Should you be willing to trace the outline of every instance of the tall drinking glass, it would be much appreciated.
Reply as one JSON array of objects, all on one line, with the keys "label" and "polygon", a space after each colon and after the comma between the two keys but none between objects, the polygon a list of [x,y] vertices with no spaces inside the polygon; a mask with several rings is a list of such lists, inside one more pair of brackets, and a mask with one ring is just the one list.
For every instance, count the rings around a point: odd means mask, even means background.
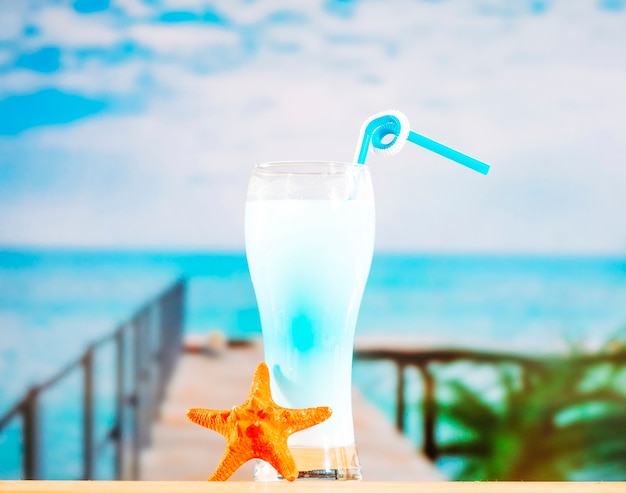
[{"label": "tall drinking glass", "polygon": [[[275,401],[281,406],[295,408],[330,406],[333,414],[327,421],[292,435],[288,443],[302,478],[343,479],[362,479],[355,442],[351,398],[351,376],[354,336],[357,317],[373,254],[375,218],[373,192],[369,170],[365,165],[321,162],[262,163],[254,167],[248,189],[245,220],[246,252],[261,318],[266,363],[270,370],[271,389]],[[258,460],[254,475],[255,480],[280,480],[276,471],[267,463]]]}]

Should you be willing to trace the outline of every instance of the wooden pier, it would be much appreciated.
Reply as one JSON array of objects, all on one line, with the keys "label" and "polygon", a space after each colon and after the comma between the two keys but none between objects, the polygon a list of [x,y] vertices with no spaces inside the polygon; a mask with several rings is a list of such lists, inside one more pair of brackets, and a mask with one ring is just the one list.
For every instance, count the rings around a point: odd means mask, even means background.
[{"label": "wooden pier", "polygon": [[[215,354],[185,352],[179,361],[162,405],[160,417],[154,425],[151,444],[141,454],[141,480],[205,480],[216,466],[224,450],[225,441],[221,435],[188,422],[185,413],[189,407],[202,407],[228,409],[243,402],[247,396],[255,367],[263,358],[261,342],[254,342],[246,345],[226,347]],[[446,478],[403,436],[396,429],[380,411],[370,404],[355,390],[353,400],[356,439],[365,480],[382,481],[441,481]],[[232,476],[231,480],[251,480],[254,461],[250,461]]]}]

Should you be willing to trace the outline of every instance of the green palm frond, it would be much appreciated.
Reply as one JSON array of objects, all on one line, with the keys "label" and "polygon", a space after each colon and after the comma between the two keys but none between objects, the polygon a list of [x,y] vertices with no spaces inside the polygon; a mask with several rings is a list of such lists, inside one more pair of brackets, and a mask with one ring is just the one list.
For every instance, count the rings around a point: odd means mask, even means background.
[{"label": "green palm frond", "polygon": [[445,418],[461,423],[466,427],[471,429],[480,427],[484,423],[485,419],[497,419],[497,414],[493,407],[488,403],[481,399],[479,395],[471,389],[463,382],[456,380],[448,383],[449,389],[453,392],[455,399],[446,404],[440,405],[440,415]]},{"label": "green palm frond", "polygon": [[440,444],[439,451],[442,456],[462,458],[463,464],[458,479],[523,480],[565,480],[584,473],[588,477],[597,477],[598,471],[611,471],[611,477],[626,478],[626,390],[623,384],[626,373],[626,361],[620,353],[616,358],[613,353],[605,358],[582,356],[547,359],[516,374],[507,365],[494,365],[503,396],[498,410],[468,383],[459,379],[443,379],[437,384],[446,387],[446,394],[453,396],[440,405],[440,418],[466,431]]},{"label": "green palm frond", "polygon": [[591,420],[581,420],[558,428],[558,432],[547,438],[545,442],[547,447],[551,447],[555,449],[571,448],[575,445],[579,444],[593,449],[600,448],[601,444],[616,442],[626,444],[626,411],[620,415],[609,415],[595,418]]}]

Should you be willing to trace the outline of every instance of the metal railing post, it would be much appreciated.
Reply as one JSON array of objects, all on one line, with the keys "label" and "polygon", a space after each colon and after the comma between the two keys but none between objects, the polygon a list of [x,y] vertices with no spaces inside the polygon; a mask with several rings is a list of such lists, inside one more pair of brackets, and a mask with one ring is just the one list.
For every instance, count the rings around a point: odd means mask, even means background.
[{"label": "metal railing post", "polygon": [[436,413],[435,390],[435,383],[433,375],[428,369],[427,365],[420,365],[419,369],[422,376],[424,385],[423,406],[423,453],[433,461],[437,456],[437,449],[435,437]]},{"label": "metal railing post", "polygon": [[[140,408],[140,448],[142,449],[150,445],[150,426],[154,417],[153,411],[154,395],[153,362],[153,350],[154,344],[153,335],[153,304],[144,310],[140,318],[142,327],[141,340],[142,340],[141,349],[142,354],[141,363],[141,370],[140,374],[143,398],[143,404]],[[161,300],[159,297],[158,301],[160,304]]]},{"label": "metal railing post", "polygon": [[[163,297],[160,297],[158,302],[151,306],[147,314],[147,322],[149,330],[148,355],[148,369],[149,403],[145,419],[147,424],[157,420],[159,415],[158,410],[158,404],[161,399],[161,366],[162,362],[160,353],[161,349],[161,331],[160,314],[163,303]],[[145,441],[143,446],[149,446],[152,441],[152,435],[150,426],[146,426]]]},{"label": "metal railing post", "polygon": [[139,469],[140,437],[140,422],[139,411],[142,404],[141,385],[140,386],[141,378],[141,327],[138,317],[135,317],[132,322],[133,338],[133,376],[132,417],[133,428],[132,439],[132,452],[131,479],[135,480],[139,479],[140,472]]},{"label": "metal railing post", "polygon": [[94,479],[94,431],[93,427],[94,423],[94,386],[93,363],[94,347],[90,346],[85,353],[82,359],[83,375],[84,378],[83,383],[83,480]]},{"label": "metal railing post", "polygon": [[168,367],[168,345],[167,322],[166,318],[167,310],[167,302],[169,297],[169,293],[157,307],[156,313],[154,317],[157,330],[157,353],[156,351],[157,367],[156,399],[157,405],[155,411],[155,420],[160,416],[160,409],[158,405],[163,400],[165,393],[165,388],[167,377]]},{"label": "metal railing post", "polygon": [[41,475],[40,466],[40,455],[39,444],[40,436],[38,428],[38,416],[39,394],[40,390],[38,386],[34,386],[28,392],[22,403],[23,429],[23,456],[22,461],[23,475],[24,479],[40,479]]},{"label": "metal railing post", "polygon": [[405,408],[405,398],[404,394],[405,382],[405,365],[401,362],[396,362],[397,366],[397,378],[396,401],[396,427],[399,432],[404,432],[404,428]]},{"label": "metal railing post", "polygon": [[125,380],[125,346],[124,342],[125,330],[125,326],[122,326],[115,335],[116,347],[116,358],[117,362],[116,377],[116,411],[114,436],[115,442],[115,478],[120,481],[124,476],[124,421],[125,399],[125,388],[124,384]]}]

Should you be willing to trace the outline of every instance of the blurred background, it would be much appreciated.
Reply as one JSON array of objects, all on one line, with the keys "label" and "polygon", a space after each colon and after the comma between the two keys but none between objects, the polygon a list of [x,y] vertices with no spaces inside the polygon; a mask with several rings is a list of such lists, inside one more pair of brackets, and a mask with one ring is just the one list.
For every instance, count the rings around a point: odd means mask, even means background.
[{"label": "blurred background", "polygon": [[[369,156],[376,196],[377,222],[376,251],[357,329],[357,339],[381,337],[462,350],[462,361],[435,362],[431,370],[437,382],[437,454],[426,451],[440,469],[453,479],[626,479],[626,425],[626,138],[626,0],[309,0],[298,2],[263,0],[0,0],[0,479],[23,477],[24,414],[1,421],[31,387],[45,381],[178,280],[187,279],[183,308],[185,334],[218,333],[237,340],[259,337],[260,326],[244,253],[243,222],[247,181],[252,165],[264,161],[303,159],[352,161],[362,121],[390,107],[405,112],[413,129],[492,164],[486,178],[411,144],[393,158]],[[40,461],[40,476],[69,479],[81,476],[79,413],[80,376],[73,376],[43,397],[43,423],[65,423],[64,429],[41,424],[41,441],[54,446]],[[355,366],[355,385],[393,421],[396,375],[383,363],[359,361]],[[419,422],[425,391],[418,373],[408,370],[406,423]],[[112,380],[105,378],[96,394],[105,423],[114,392]],[[419,449],[425,440],[420,426],[408,424],[406,433]],[[114,370],[113,350],[98,373]],[[474,356],[485,349],[498,357],[486,361]],[[104,461],[99,477],[113,475]]]}]

